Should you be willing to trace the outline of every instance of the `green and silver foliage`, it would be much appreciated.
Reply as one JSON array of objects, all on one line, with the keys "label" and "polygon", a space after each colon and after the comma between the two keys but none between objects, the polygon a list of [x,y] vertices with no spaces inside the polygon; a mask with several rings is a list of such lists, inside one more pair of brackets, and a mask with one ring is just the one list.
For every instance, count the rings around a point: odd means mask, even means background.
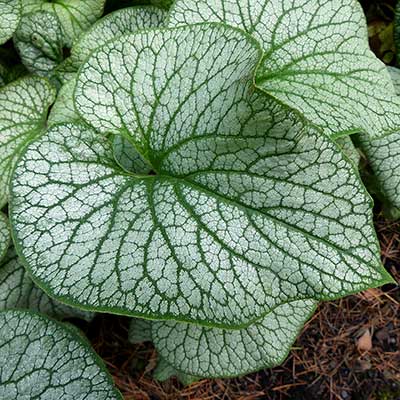
[{"label": "green and silver foliage", "polygon": [[147,175],[151,173],[152,169],[151,165],[144,159],[136,149],[132,143],[126,138],[120,135],[116,135],[113,140],[113,150],[115,159],[120,166],[128,172],[132,172],[136,174],[143,175]]},{"label": "green and silver foliage", "polygon": [[11,173],[20,154],[28,142],[38,136],[45,128],[47,113],[49,108],[54,101],[55,97],[55,92],[51,85],[45,79],[37,77],[27,77],[18,80],[0,89],[0,201],[0,209],[8,202],[8,189]]},{"label": "green and silver foliage", "polygon": [[153,378],[158,381],[162,382],[166,381],[172,377],[176,376],[182,384],[186,386],[191,384],[202,379],[202,378],[185,374],[177,370],[166,362],[165,360],[158,356],[157,365],[153,373]]},{"label": "green and silver foliage", "polygon": [[21,309],[27,309],[43,313],[49,316],[61,319],[74,317],[89,321],[93,319],[94,314],[64,305],[52,299],[36,286],[26,271],[24,267],[18,258],[13,247],[9,248],[5,258],[0,263],[0,310]]},{"label": "green and silver foliage", "polygon": [[76,79],[72,79],[64,84],[60,89],[58,93],[57,98],[54,104],[51,109],[47,122],[48,126],[51,126],[59,123],[66,122],[72,122],[79,121],[80,117],[77,113],[74,106],[73,98],[73,94],[76,82]]},{"label": "green and silver foliage", "polygon": [[340,147],[344,153],[354,164],[357,169],[358,167],[361,159],[361,155],[356,147],[353,143],[352,139],[348,136],[344,136],[336,139],[336,142]]},{"label": "green and silver foliage", "polygon": [[45,11],[54,14],[58,19],[63,31],[64,42],[67,47],[72,47],[73,42],[96,21],[100,18],[103,12],[105,0],[59,0],[55,1],[37,0],[23,0],[23,13],[25,14],[40,11]]},{"label": "green and silver foliage", "polygon": [[[165,381],[174,376],[176,376],[184,385],[188,385],[200,379],[201,378],[189,375],[177,370],[169,364],[158,354],[157,361],[157,366],[153,374],[154,379],[161,381]],[[136,319],[132,319],[129,329],[128,337],[129,341],[133,344],[143,343],[144,342],[153,341],[152,336],[152,330],[153,322],[148,320],[140,319],[134,318]]]},{"label": "green and silver foliage", "polygon": [[400,99],[395,96],[392,83],[383,63],[379,61],[369,49],[366,22],[361,6],[355,0],[256,0],[252,1],[234,0],[176,0],[170,12],[169,27],[204,22],[222,22],[243,29],[258,40],[264,51],[264,56],[256,75],[256,85],[270,95],[290,107],[299,111],[310,121],[335,137],[361,131],[367,132],[373,138],[398,129],[400,122]]},{"label": "green and silver foliage", "polygon": [[[96,50],[81,68],[75,93],[75,105],[82,118],[98,131],[79,124],[57,125],[30,145],[17,166],[12,184],[11,221],[18,251],[38,284],[53,296],[71,305],[156,319],[171,319],[225,328],[243,328],[283,303],[303,299],[330,299],[392,281],[380,263],[379,248],[372,222],[371,202],[352,165],[332,141],[253,87],[251,78],[263,52],[252,38],[241,31],[221,24],[201,24],[174,29],[146,31],[122,37]],[[125,172],[115,160],[112,142],[98,132],[120,134],[127,137],[156,174],[146,176]]]},{"label": "green and silver foliage", "polygon": [[20,25],[14,36],[14,42],[23,63],[28,70],[41,76],[48,76],[63,60],[63,55],[64,37],[62,29],[57,16],[51,13],[43,11],[26,14],[22,17]]},{"label": "green and silver foliage", "polygon": [[68,400],[122,400],[122,396],[114,386],[103,362],[94,352],[85,338],[76,329],[64,324],[54,321],[35,313],[24,311],[7,311],[0,313],[0,359],[8,361],[0,364],[0,399],[37,400],[59,399]]},{"label": "green and silver foliage", "polygon": [[0,213],[0,263],[5,256],[10,243],[10,230],[8,221],[6,216],[1,212]]},{"label": "green and silver foliage", "polygon": [[121,35],[131,33],[145,29],[157,27],[161,26],[164,22],[166,18],[166,12],[159,8],[150,6],[135,7],[125,8],[114,12],[101,19],[75,43],[71,52],[71,63],[78,69],[80,66],[93,50],[103,45],[108,41],[116,38]]},{"label": "green and silver foliage", "polygon": [[[229,377],[241,375],[260,369],[274,366],[283,362],[303,325],[314,311],[317,304],[314,300],[299,300],[280,305],[262,318],[245,329],[237,330],[227,330],[171,321],[143,322],[132,321],[129,334],[131,342],[138,342],[141,338],[145,340],[152,340],[158,352],[161,362],[157,371],[157,377],[162,380],[176,373],[185,380],[214,377]],[[150,327],[142,327],[147,323]]]},{"label": "green and silver foliage", "polygon": [[0,45],[3,44],[11,38],[18,26],[22,13],[22,5],[21,0],[0,0]]},{"label": "green and silver foliage", "polygon": [[[400,217],[400,130],[380,139],[370,140],[359,134],[359,144],[362,150],[365,154],[373,171],[379,193],[383,197],[386,204],[388,213],[395,218]],[[392,77],[394,85],[399,96],[400,96],[400,70],[392,67],[388,67],[390,73]]]}]

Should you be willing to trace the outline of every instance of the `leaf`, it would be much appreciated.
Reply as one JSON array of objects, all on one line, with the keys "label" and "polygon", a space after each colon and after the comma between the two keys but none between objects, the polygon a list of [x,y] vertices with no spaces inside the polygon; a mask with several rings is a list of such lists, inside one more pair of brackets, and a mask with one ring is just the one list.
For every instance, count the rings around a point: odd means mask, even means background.
[{"label": "leaf", "polygon": [[301,300],[287,303],[277,307],[271,312],[245,329],[239,330],[227,330],[173,322],[152,322],[152,336],[154,344],[161,358],[173,368],[186,374],[209,378],[222,377],[230,377],[242,375],[265,368],[269,368],[282,363],[287,356],[292,345],[304,324],[309,319],[318,304],[312,300]]},{"label": "leaf", "polygon": [[44,128],[49,107],[54,102],[55,92],[51,85],[44,79],[37,77],[27,77],[16,81],[0,89],[0,129],[1,133],[0,138],[0,209],[8,202],[8,187],[11,173],[18,157],[28,142],[35,138]]},{"label": "leaf", "polygon": [[[18,164],[12,183],[11,221],[18,250],[38,284],[53,296],[71,305],[153,319],[171,319],[222,327],[245,327],[281,303],[303,298],[332,299],[392,280],[381,265],[379,248],[372,222],[371,202],[353,166],[330,140],[260,92],[254,91],[250,79],[261,54],[255,42],[238,30],[221,25],[204,24],[169,30],[153,30],[125,36],[98,49],[81,68],[75,93],[75,106],[82,117],[99,131],[80,125],[69,124],[54,127],[31,145]],[[118,132],[129,138],[139,152],[151,165],[155,175],[143,176],[126,173],[115,162],[111,141],[100,133]]]},{"label": "leaf", "polygon": [[21,64],[11,67],[5,66],[7,65],[0,64],[0,88],[26,75],[27,72],[24,66]]},{"label": "leaf", "polygon": [[62,27],[66,46],[68,47],[72,47],[73,42],[99,18],[100,18],[103,12],[105,0],[87,0],[83,1],[79,0],[59,0],[55,1],[35,0],[23,0],[23,10],[24,14],[39,11],[45,11],[53,13],[57,16]]},{"label": "leaf", "polygon": [[68,400],[85,399],[108,400],[122,400],[122,396],[114,386],[103,362],[91,348],[87,340],[68,325],[56,322],[36,313],[24,311],[8,311],[0,313],[0,359],[8,361],[0,366],[0,399],[59,399]]},{"label": "leaf", "polygon": [[21,4],[21,0],[0,0],[0,45],[4,44],[7,41],[11,38],[18,26],[21,17],[22,9]]},{"label": "leaf", "polygon": [[177,370],[166,362],[165,360],[158,356],[158,361],[157,366],[153,374],[153,378],[158,381],[163,382],[175,376],[177,377],[182,384],[186,386],[190,385],[195,382],[199,381],[201,378],[185,374]]},{"label": "leaf", "polygon": [[48,118],[48,127],[59,123],[66,122],[70,122],[79,121],[80,117],[77,113],[74,106],[73,99],[73,94],[76,82],[76,79],[72,79],[64,84],[61,88],[58,93],[57,98],[52,108]]},{"label": "leaf", "polygon": [[14,36],[14,40],[15,46],[19,53],[23,63],[28,70],[41,76],[47,76],[55,69],[57,65],[63,61],[63,51],[64,41],[62,29],[57,16],[48,12],[41,11],[33,13],[25,14],[22,18],[19,27]]},{"label": "leaf", "polygon": [[142,319],[135,318],[132,319],[129,327],[128,338],[129,342],[133,344],[137,344],[153,340],[152,339],[151,334],[151,321]]},{"label": "leaf", "polygon": [[342,149],[344,153],[354,164],[357,169],[361,159],[361,156],[359,152],[353,143],[350,137],[348,136],[344,136],[346,137],[341,137],[336,140],[336,142]]},{"label": "leaf", "polygon": [[[372,140],[362,135],[357,136],[358,143],[368,160],[373,172],[379,189],[384,198],[386,205],[391,216],[397,218],[400,210],[400,128],[399,130],[383,138]],[[392,67],[388,67],[390,73],[392,77],[396,90],[400,97],[400,70]]]},{"label": "leaf", "polygon": [[[151,167],[136,150],[129,140],[119,135],[116,135],[113,141],[113,150],[115,159],[119,165],[127,171],[142,174],[147,174],[151,172]],[[52,108],[48,120],[48,126],[50,126],[65,122],[77,122],[81,119],[79,114],[76,112],[73,99],[73,95],[76,83],[76,79],[72,79],[72,80],[64,84],[61,88],[58,94],[57,99]]]},{"label": "leaf", "polygon": [[176,0],[169,17],[169,27],[204,22],[222,22],[243,29],[259,41],[264,50],[264,58],[256,74],[256,85],[281,102],[303,114],[308,120],[322,128],[333,137],[364,131],[372,137],[377,137],[392,132],[400,127],[400,101],[394,94],[392,85],[383,63],[377,59],[369,49],[365,18],[361,7],[356,1],[338,0],[297,1],[287,0],[250,1],[234,0],[224,1],[218,0]]},{"label": "leaf", "polygon": [[123,168],[128,172],[133,172],[133,173],[146,175],[150,173],[152,168],[149,164],[140,154],[127,138],[122,137],[124,136],[116,135],[113,141],[113,150],[115,159],[119,165]]},{"label": "leaf", "polygon": [[10,230],[7,218],[1,211],[0,214],[0,263],[6,254],[8,247],[10,243]]},{"label": "leaf", "polygon": [[150,6],[142,6],[138,7],[130,7],[119,10],[107,15],[92,26],[90,30],[83,35],[79,39],[74,45],[71,52],[71,62],[77,69],[81,65],[93,50],[103,45],[108,41],[116,38],[124,34],[130,33],[149,28],[158,27],[162,25],[166,17],[166,12],[158,8]]},{"label": "leaf", "polygon": [[78,69],[74,66],[72,62],[71,57],[68,57],[57,66],[53,72],[51,79],[55,82],[57,86],[62,86],[70,81],[74,80],[76,77],[77,71]]},{"label": "leaf", "polygon": [[60,319],[69,318],[80,318],[90,322],[94,317],[94,313],[86,312],[76,308],[72,308],[56,301],[47,296],[42,290],[37,287],[27,273],[24,267],[20,261],[13,247],[8,249],[6,257],[0,263],[0,310],[19,309],[27,309],[43,313],[49,316]]}]

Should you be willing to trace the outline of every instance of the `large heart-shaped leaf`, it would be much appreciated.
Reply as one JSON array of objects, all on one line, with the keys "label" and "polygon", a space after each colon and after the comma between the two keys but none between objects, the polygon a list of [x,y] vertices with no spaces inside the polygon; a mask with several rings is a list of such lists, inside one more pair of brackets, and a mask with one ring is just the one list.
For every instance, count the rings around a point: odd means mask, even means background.
[{"label": "large heart-shaped leaf", "polygon": [[[123,37],[94,52],[81,69],[76,90],[76,106],[82,117],[99,129],[95,132],[83,125],[56,126],[29,147],[15,171],[11,212],[13,229],[19,252],[38,283],[56,297],[88,308],[159,319],[173,319],[226,327],[239,327],[247,325],[281,303],[302,298],[331,299],[392,280],[380,265],[378,245],[372,223],[371,202],[352,165],[329,139],[252,87],[251,79],[262,52],[251,38],[240,31],[222,25],[204,24],[176,29],[148,31]],[[128,139],[151,166],[156,175],[146,176],[124,172],[115,161],[111,142],[97,132],[117,132]]]},{"label": "large heart-shaped leaf", "polygon": [[15,252],[14,248],[10,247],[6,256],[0,263],[0,311],[20,308],[40,312],[50,316],[55,317],[60,319],[73,317],[83,319],[89,321],[93,319],[94,314],[64,305],[52,299],[36,286],[26,271]]},{"label": "large heart-shaped leaf", "polygon": [[101,19],[91,27],[91,29],[83,35],[79,39],[73,46],[71,54],[71,62],[77,69],[93,50],[103,45],[108,41],[114,39],[123,34],[131,33],[148,28],[158,27],[162,25],[166,17],[166,12],[159,8],[150,6],[141,6],[139,7],[131,7],[122,9],[114,12]]},{"label": "large heart-shaped leaf", "polygon": [[6,217],[3,213],[0,212],[0,262],[6,254],[8,247],[10,243],[10,231],[8,221]]},{"label": "large heart-shaped leaf", "polygon": [[[278,365],[284,361],[301,328],[314,311],[317,303],[311,299],[286,303],[278,307],[245,329],[237,330],[227,330],[171,321],[167,322],[147,322],[150,327],[152,340],[164,364],[168,364],[174,369],[186,375],[201,377],[227,377],[241,375],[257,370]],[[137,323],[133,320],[130,331],[130,338],[136,339],[143,328],[143,323]],[[162,374],[167,374],[164,369]]]},{"label": "large heart-shaped leaf", "polygon": [[122,400],[122,396],[114,386],[103,362],[94,352],[85,338],[75,329],[66,324],[62,324],[35,313],[24,311],[8,311],[0,313],[0,371],[0,399],[8,399],[29,400],[33,399],[42,400],[58,399],[67,400]]},{"label": "large heart-shaped leaf", "polygon": [[[392,216],[397,218],[400,214],[400,128],[398,131],[379,139],[372,140],[361,135],[358,136],[358,142],[361,148],[367,157],[374,174],[378,188],[385,201]],[[400,70],[389,66],[389,71],[398,94],[400,97]]]},{"label": "large heart-shaped leaf", "polygon": [[55,97],[55,91],[49,83],[44,79],[37,77],[28,77],[16,81],[0,89],[0,200],[0,209],[4,206],[8,199],[8,188],[11,172],[19,155],[27,143],[37,136],[44,129],[48,110]]},{"label": "large heart-shaped leaf", "polygon": [[42,11],[26,14],[22,17],[20,25],[14,36],[14,42],[23,63],[28,70],[41,76],[46,76],[55,69],[58,64],[62,62],[63,58],[63,47],[64,43],[63,32],[57,16],[52,13]]},{"label": "large heart-shaped leaf", "polygon": [[202,22],[222,22],[243,29],[257,39],[264,49],[264,58],[257,72],[256,84],[269,94],[290,107],[299,111],[308,119],[334,136],[364,131],[372,137],[381,136],[385,133],[392,132],[400,127],[400,100],[394,95],[393,86],[382,62],[379,61],[369,49],[367,32],[364,14],[358,2],[346,0],[262,0],[249,1],[237,0],[176,0],[169,17],[169,27]]},{"label": "large heart-shaped leaf", "polygon": [[64,35],[65,43],[68,47],[71,47],[74,41],[95,22],[102,15],[104,7],[105,0],[87,0],[83,1],[79,0],[59,0],[55,1],[47,0],[23,0],[23,10],[24,14],[32,12],[43,11],[51,12],[57,16],[62,27]]},{"label": "large heart-shaped leaf", "polygon": [[11,38],[18,26],[22,13],[22,7],[21,0],[0,0],[0,45],[4,43]]}]

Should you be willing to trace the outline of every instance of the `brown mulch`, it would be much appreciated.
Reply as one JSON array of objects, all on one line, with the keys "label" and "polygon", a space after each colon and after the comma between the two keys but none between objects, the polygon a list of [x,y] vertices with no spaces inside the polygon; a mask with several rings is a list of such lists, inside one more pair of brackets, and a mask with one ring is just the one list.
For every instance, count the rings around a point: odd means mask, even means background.
[{"label": "brown mulch", "polygon": [[[374,289],[336,301],[322,304],[303,330],[286,362],[282,366],[252,374],[242,378],[223,380],[203,380],[185,388],[174,379],[161,383],[152,380],[152,372],[155,368],[157,356],[151,344],[132,345],[127,342],[129,318],[101,314],[88,326],[84,327],[97,352],[103,357],[117,385],[127,400],[284,400],[288,399],[305,400],[400,400],[400,287],[393,285],[388,285],[379,289]],[[392,223],[378,216],[376,225],[381,244],[383,261],[389,271],[400,283],[400,223]]]}]

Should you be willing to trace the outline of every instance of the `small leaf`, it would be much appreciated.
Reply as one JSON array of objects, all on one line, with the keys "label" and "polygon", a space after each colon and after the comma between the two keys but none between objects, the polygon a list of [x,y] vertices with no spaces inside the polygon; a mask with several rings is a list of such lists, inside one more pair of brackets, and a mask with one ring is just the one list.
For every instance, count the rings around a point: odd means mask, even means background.
[{"label": "small leaf", "polygon": [[122,400],[122,396],[114,386],[103,362],[90,347],[88,341],[80,334],[66,324],[58,323],[39,314],[25,311],[8,311],[0,313],[0,360],[8,360],[0,366],[0,399],[53,399],[74,400],[78,399],[113,400]]},{"label": "small leaf", "polygon": [[135,318],[131,320],[128,334],[128,338],[130,343],[135,344],[146,342],[152,340],[151,333],[151,327],[152,321],[147,320]]},{"label": "small leaf", "polygon": [[200,380],[201,378],[185,374],[177,370],[166,362],[164,359],[159,356],[158,359],[157,366],[153,374],[154,379],[159,380],[157,381],[163,382],[173,377],[177,377],[180,382],[184,385],[187,386],[191,384]]},{"label": "small leaf", "polygon": [[400,100],[394,95],[393,86],[382,62],[370,51],[364,13],[358,2],[345,0],[298,0],[282,0],[254,1],[233,0],[229,2],[229,6],[222,0],[176,0],[169,17],[169,27],[204,22],[222,22],[243,29],[259,41],[265,52],[264,58],[257,72],[256,85],[291,108],[298,110],[309,120],[335,137],[342,135],[364,131],[372,137],[378,137],[396,130],[400,127]]},{"label": "small leaf", "polygon": [[336,143],[341,147],[345,155],[352,161],[357,169],[361,159],[361,156],[359,152],[353,143],[350,137],[349,136],[346,136],[336,139]]},{"label": "small leaf", "polygon": [[122,137],[124,136],[116,135],[113,141],[113,150],[115,159],[119,165],[123,168],[128,172],[133,172],[133,173],[146,175],[150,173],[152,168],[149,164],[140,154],[127,138]]},{"label": "small leaf", "polygon": [[173,322],[152,322],[152,336],[154,344],[161,358],[173,368],[186,374],[204,377],[227,377],[243,375],[261,369],[281,364],[287,356],[292,345],[304,324],[313,313],[317,304],[314,300],[303,300],[287,303],[277,307],[271,312],[245,329],[237,330],[226,330]]},{"label": "small leaf", "polygon": [[[358,144],[366,156],[372,169],[376,183],[386,205],[387,210],[391,217],[396,218],[399,216],[400,204],[400,128],[399,130],[383,138],[372,140],[362,135],[357,136]],[[388,67],[397,91],[400,97],[400,70],[392,67]]]},{"label": "small leaf", "polygon": [[114,12],[101,19],[91,27],[91,29],[79,38],[72,48],[71,57],[72,65],[78,68],[93,50],[103,45],[108,41],[116,38],[124,34],[131,33],[141,30],[161,26],[166,18],[166,12],[158,8],[150,6],[142,6],[138,7],[131,7],[122,9]]},{"label": "small leaf", "polygon": [[38,12],[26,14],[22,17],[21,22],[14,36],[14,44],[20,55],[22,61],[25,66],[30,72],[35,73],[41,76],[48,76],[63,59],[63,49],[64,41],[62,29],[57,16],[48,12],[40,11]]},{"label": "small leaf", "polygon": [[11,237],[10,236],[10,230],[7,218],[6,217],[1,211],[0,214],[0,262],[1,262],[5,255],[9,246]]},{"label": "small leaf", "polygon": [[0,0],[0,45],[3,44],[11,38],[18,26],[22,13],[22,5],[21,0]]},{"label": "small leaf", "polygon": [[67,83],[73,80],[75,80],[78,68],[75,67],[72,62],[71,57],[68,57],[57,66],[53,72],[51,78],[57,85],[58,86],[62,86]]},{"label": "small leaf", "polygon": [[20,308],[40,312],[52,317],[60,319],[69,318],[80,318],[89,321],[94,318],[94,314],[64,305],[50,298],[40,289],[33,282],[26,271],[15,252],[14,248],[10,247],[6,256],[0,263],[0,311]]},{"label": "small leaf", "polygon": [[0,201],[0,209],[8,202],[8,187],[11,173],[20,154],[28,142],[35,138],[44,129],[48,110],[50,106],[54,101],[55,96],[55,92],[51,85],[44,79],[37,77],[27,77],[16,81],[0,89]]},{"label": "small leaf", "polygon": [[80,120],[80,116],[76,111],[74,105],[73,98],[73,94],[76,82],[76,78],[65,83],[61,88],[58,93],[57,98],[54,104],[51,109],[48,119],[48,127],[59,123],[66,122],[74,122]]},{"label": "small leaf", "polygon": [[72,47],[73,42],[99,18],[100,18],[103,12],[105,0],[87,0],[83,1],[79,0],[58,0],[57,2],[53,1],[39,0],[23,0],[23,14],[38,11],[46,11],[52,13],[57,16],[61,25],[66,46],[68,47]]}]

